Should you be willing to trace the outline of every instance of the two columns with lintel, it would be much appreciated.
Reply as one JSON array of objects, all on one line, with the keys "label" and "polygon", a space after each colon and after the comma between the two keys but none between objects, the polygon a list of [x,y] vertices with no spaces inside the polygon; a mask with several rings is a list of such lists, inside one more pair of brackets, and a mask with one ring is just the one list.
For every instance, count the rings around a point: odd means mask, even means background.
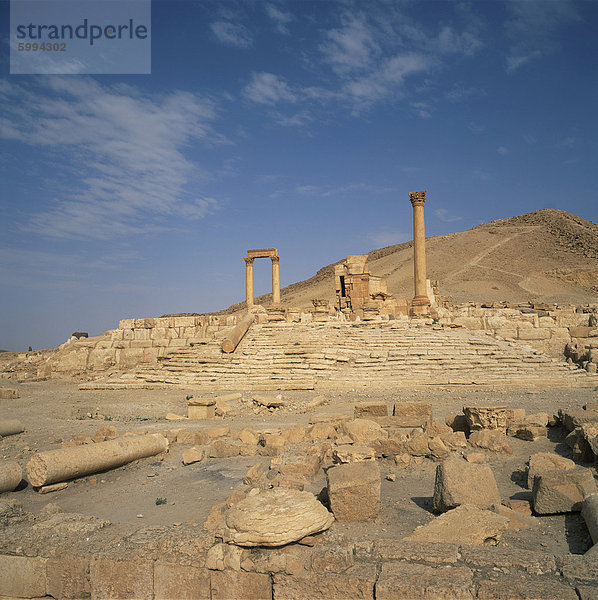
[{"label": "two columns with lintel", "polygon": [[269,248],[267,249],[262,249],[248,250],[248,256],[244,258],[246,265],[246,303],[248,308],[251,308],[254,304],[253,277],[253,262],[255,258],[270,258],[272,262],[272,304],[280,304],[280,285],[279,262],[279,256],[276,248]]},{"label": "two columns with lintel", "polygon": [[425,233],[424,214],[424,205],[426,197],[426,190],[409,193],[411,203],[413,208],[414,252],[414,279],[415,295],[411,303],[411,315],[427,315],[430,311],[430,301],[427,294],[426,267]]}]

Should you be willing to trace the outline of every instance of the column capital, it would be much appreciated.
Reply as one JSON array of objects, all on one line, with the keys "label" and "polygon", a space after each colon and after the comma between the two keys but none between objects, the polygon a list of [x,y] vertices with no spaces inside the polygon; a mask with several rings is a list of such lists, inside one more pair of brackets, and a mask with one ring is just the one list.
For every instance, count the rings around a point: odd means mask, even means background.
[{"label": "column capital", "polygon": [[426,190],[421,191],[413,192],[409,192],[410,200],[412,206],[423,206],[425,202],[426,196]]},{"label": "column capital", "polygon": [[244,257],[243,259],[246,263],[247,266],[252,265],[253,265],[254,259],[255,258]]},{"label": "column capital", "polygon": [[272,263],[279,263],[280,257],[278,256],[270,256]]}]

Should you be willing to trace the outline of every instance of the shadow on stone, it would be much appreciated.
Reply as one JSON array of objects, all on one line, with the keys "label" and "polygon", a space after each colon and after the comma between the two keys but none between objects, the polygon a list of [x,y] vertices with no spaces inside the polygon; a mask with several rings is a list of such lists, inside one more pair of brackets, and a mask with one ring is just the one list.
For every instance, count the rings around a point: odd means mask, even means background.
[{"label": "shadow on stone", "polygon": [[432,514],[436,514],[433,509],[433,497],[411,497],[411,500],[418,506],[423,509]]},{"label": "shadow on stone", "polygon": [[571,554],[584,554],[592,545],[591,537],[587,528],[585,522],[580,513],[572,513],[566,515],[564,520],[565,530],[565,537]]}]

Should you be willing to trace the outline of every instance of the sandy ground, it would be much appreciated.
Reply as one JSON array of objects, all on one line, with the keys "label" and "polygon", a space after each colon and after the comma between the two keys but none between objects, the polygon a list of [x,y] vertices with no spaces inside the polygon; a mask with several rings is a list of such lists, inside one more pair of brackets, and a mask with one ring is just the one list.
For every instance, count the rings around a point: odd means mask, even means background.
[{"label": "sandy ground", "polygon": [[[174,526],[192,521],[201,526],[213,505],[224,500],[240,485],[246,469],[260,460],[268,465],[270,458],[259,456],[209,460],[187,466],[182,466],[181,453],[189,446],[174,443],[164,457],[143,459],[116,469],[70,482],[67,489],[47,495],[39,494],[29,486],[0,497],[19,501],[28,512],[37,513],[50,502],[59,504],[62,510],[100,517],[114,522],[116,535],[119,523],[140,528]],[[273,413],[254,415],[249,403],[233,403],[238,415],[206,421],[166,421],[167,412],[185,414],[187,394],[202,395],[198,390],[79,391],[74,383],[46,382],[19,385],[20,399],[0,401],[0,419],[20,419],[25,428],[25,433],[0,439],[0,455],[5,459],[17,459],[23,468],[34,452],[54,449],[78,434],[93,434],[98,428],[108,424],[115,426],[119,432],[227,425],[233,431],[247,427],[258,429],[274,427],[287,428],[296,423],[307,423],[314,414],[285,408]],[[469,388],[436,389],[400,390],[395,393],[359,392],[327,393],[328,403],[317,412],[352,414],[354,404],[361,400],[418,401],[431,403],[435,420],[442,422],[447,415],[460,412],[464,405],[500,404],[527,410],[528,414],[541,411],[552,413],[559,409],[578,408],[591,401],[598,401],[598,390],[574,389],[488,391]],[[363,542],[381,537],[404,538],[417,526],[432,520],[431,503],[436,463],[426,458],[421,464],[400,469],[390,460],[380,460],[382,476],[395,473],[396,481],[382,480],[382,509],[379,519],[373,524],[337,524],[325,535],[346,537]],[[579,514],[539,518],[534,529],[504,534],[501,546],[544,550],[556,553],[583,553],[590,545],[589,535]],[[529,498],[531,493],[525,487],[525,464],[532,453],[549,450],[569,457],[561,429],[550,429],[548,438],[533,443],[510,438],[513,455],[483,451],[495,474],[502,498]],[[299,407],[315,396],[315,392],[284,392],[282,398]],[[321,471],[308,489],[317,494],[325,485],[325,474]],[[102,415],[104,419],[88,418],[87,414]],[[158,498],[167,500],[165,504],[155,504]],[[244,392],[244,398],[249,399],[252,393]]]}]

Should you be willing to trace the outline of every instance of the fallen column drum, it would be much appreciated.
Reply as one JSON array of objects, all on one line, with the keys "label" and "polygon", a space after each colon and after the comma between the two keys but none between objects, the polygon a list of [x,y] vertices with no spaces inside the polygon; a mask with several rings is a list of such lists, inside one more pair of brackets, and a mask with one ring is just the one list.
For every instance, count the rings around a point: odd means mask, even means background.
[{"label": "fallen column drum", "polygon": [[26,468],[29,480],[32,486],[39,487],[80,477],[118,467],[138,459],[155,455],[168,450],[168,440],[160,434],[150,434],[122,438],[91,444],[42,452],[33,456],[27,464]]},{"label": "fallen column drum", "polygon": [[15,490],[18,486],[22,479],[22,470],[19,464],[15,461],[10,461],[5,463],[0,463],[0,493]]}]

